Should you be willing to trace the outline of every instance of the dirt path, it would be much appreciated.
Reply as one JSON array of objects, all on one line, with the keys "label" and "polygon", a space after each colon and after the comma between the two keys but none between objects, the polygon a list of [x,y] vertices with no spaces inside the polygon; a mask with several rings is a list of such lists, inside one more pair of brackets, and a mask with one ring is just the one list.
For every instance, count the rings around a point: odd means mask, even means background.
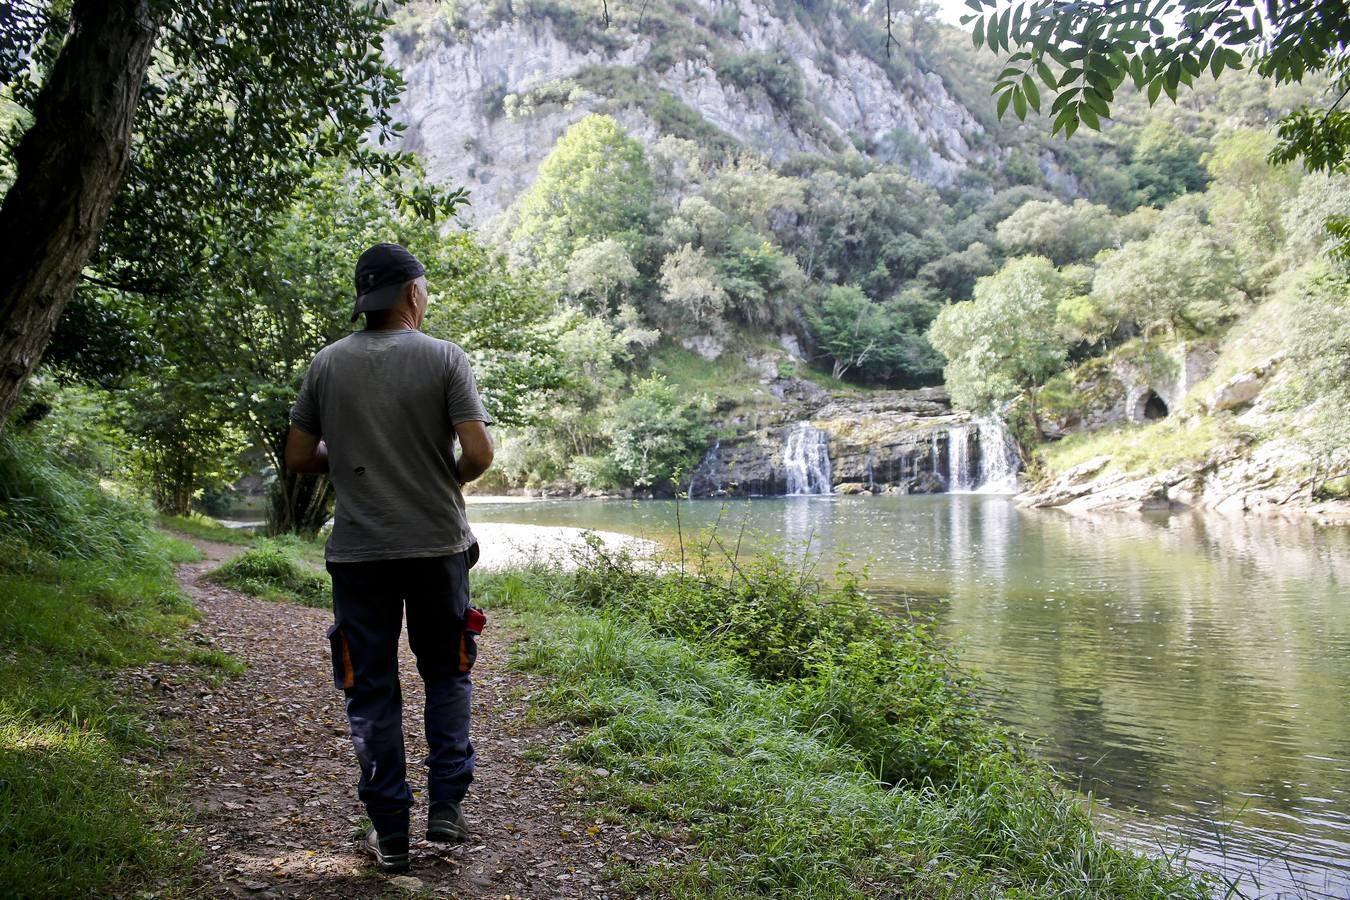
[{"label": "dirt path", "polygon": [[577,798],[583,788],[561,783],[554,769],[569,732],[525,724],[525,699],[542,685],[539,679],[507,670],[506,655],[513,636],[498,625],[485,634],[475,668],[473,737],[478,753],[477,779],[464,808],[475,838],[464,845],[433,845],[420,840],[425,816],[421,685],[405,643],[401,655],[410,782],[419,799],[413,813],[413,867],[408,876],[382,877],[356,849],[357,828],[364,813],[354,793],[357,773],[339,693],[332,686],[325,634],[332,613],[289,604],[261,601],[204,581],[203,574],[240,549],[195,539],[208,559],[181,567],[179,581],[203,613],[188,637],[200,645],[224,651],[248,664],[247,672],[211,687],[185,669],[168,666],[142,674],[140,688],[164,719],[173,758],[189,761],[184,789],[197,814],[188,829],[203,848],[197,893],[207,896],[292,897],[361,897],[382,896],[596,898],[629,896],[612,880],[622,869],[665,852],[649,839],[586,816]]}]

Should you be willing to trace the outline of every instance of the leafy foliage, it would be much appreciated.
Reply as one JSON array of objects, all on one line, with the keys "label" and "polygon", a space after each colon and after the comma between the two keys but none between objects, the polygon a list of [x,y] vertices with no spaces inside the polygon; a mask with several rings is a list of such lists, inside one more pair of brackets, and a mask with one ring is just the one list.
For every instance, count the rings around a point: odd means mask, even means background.
[{"label": "leafy foliage", "polygon": [[625,134],[610,116],[590,115],[571,127],[541,164],[537,180],[518,202],[518,220],[510,238],[531,258],[547,269],[561,272],[574,252],[587,244],[613,238],[630,250],[638,247],[640,230],[646,223],[652,198],[652,177],[642,146]]},{"label": "leafy foliage", "polygon": [[[441,192],[397,177],[414,163],[406,154],[385,152],[365,142],[369,134],[382,146],[400,133],[391,111],[403,86],[400,74],[380,57],[383,32],[391,24],[378,4],[284,2],[228,6],[212,3],[180,3],[158,10],[164,19],[136,115],[135,154],[124,188],[104,232],[92,267],[100,279],[158,295],[181,293],[210,260],[216,238],[227,233],[232,243],[246,252],[265,242],[273,215],[282,211],[319,163],[339,158],[387,179],[400,204],[430,217],[450,214],[467,196],[461,191]],[[68,25],[66,4],[20,3],[16,30],[5,29],[0,80],[19,106],[29,108],[59,52]]]},{"label": "leafy foliage", "polygon": [[[977,13],[962,20],[973,25],[973,43],[1004,53],[1015,48],[995,86],[1000,117],[1011,107],[1020,119],[1041,107],[1041,86],[1053,96],[1047,111],[1053,118],[1052,131],[1072,135],[1081,123],[1098,130],[1128,77],[1152,106],[1163,93],[1176,102],[1180,86],[1190,87],[1206,72],[1217,78],[1223,71],[1244,68],[1246,55],[1260,75],[1278,82],[1301,81],[1310,73],[1329,73],[1335,81],[1335,93],[1343,99],[1350,80],[1345,53],[1350,36],[1350,21],[1343,2],[1328,0],[1260,4],[1252,0],[1162,0],[1158,2],[1099,3],[1088,0],[1061,3],[1056,0],[966,0]],[[1312,170],[1331,171],[1344,166],[1349,152],[1350,113],[1339,108],[1340,98],[1327,110],[1317,111],[1304,107],[1289,114],[1279,123],[1282,143],[1273,157],[1280,163],[1302,158]]]},{"label": "leafy foliage", "polygon": [[1314,454],[1319,482],[1345,473],[1350,466],[1350,437],[1347,433],[1345,416],[1350,407],[1350,306],[1345,302],[1350,293],[1350,275],[1344,266],[1332,266],[1324,263],[1314,265],[1303,272],[1284,290],[1291,302],[1285,321],[1284,344],[1292,377],[1281,397],[1286,406],[1306,416],[1298,439]]},{"label": "leafy foliage", "polygon": [[949,360],[943,373],[955,403],[964,408],[988,413],[1016,398],[1034,399],[1034,391],[1066,365],[1068,343],[1054,331],[1059,303],[1074,292],[1075,285],[1044,257],[1025,257],[1010,262],[996,274],[982,279],[976,284],[974,300],[947,307],[938,316],[928,333],[931,344]]},{"label": "leafy foliage", "polygon": [[673,481],[679,473],[691,471],[698,461],[714,431],[707,421],[706,410],[698,402],[680,398],[675,388],[658,375],[640,381],[634,386],[632,394],[618,405],[609,424],[613,445],[612,455],[615,466],[634,485],[642,487]]},{"label": "leafy foliage", "polygon": [[854,369],[877,380],[885,380],[899,373],[924,374],[937,366],[932,351],[919,331],[932,318],[933,308],[918,298],[900,298],[884,304],[872,301],[855,286],[834,286],[817,308],[811,311],[809,321],[820,347],[832,361],[832,377],[841,378]]},{"label": "leafy foliage", "polygon": [[1161,328],[1171,335],[1180,333],[1192,336],[1212,331],[1236,310],[1238,271],[1235,255],[1223,246],[1219,235],[1186,210],[1176,210],[1167,215],[1160,227],[1144,240],[1128,243],[1120,249],[1104,255],[1093,279],[1092,296],[1118,320],[1133,321],[1148,335]]}]

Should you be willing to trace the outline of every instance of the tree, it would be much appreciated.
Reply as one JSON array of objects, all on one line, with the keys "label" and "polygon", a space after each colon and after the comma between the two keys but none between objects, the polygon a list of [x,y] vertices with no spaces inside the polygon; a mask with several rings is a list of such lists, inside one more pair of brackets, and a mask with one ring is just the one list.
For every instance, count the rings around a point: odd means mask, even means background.
[{"label": "tree", "polygon": [[218,418],[247,433],[253,445],[263,449],[277,474],[268,528],[275,532],[315,533],[329,515],[333,493],[327,477],[292,473],[285,468],[284,448],[290,408],[313,354],[351,330],[351,267],[361,252],[376,241],[395,240],[419,254],[426,265],[432,297],[425,328],[429,333],[461,342],[472,359],[487,408],[503,425],[531,420],[531,397],[552,383],[552,348],[540,325],[550,306],[541,292],[506,269],[504,261],[477,246],[466,233],[441,237],[431,223],[398,205],[382,187],[331,165],[315,175],[278,222],[271,238],[261,247],[226,250],[212,265],[205,295],[155,307],[156,328],[173,368],[171,381],[199,386],[198,400]]},{"label": "tree", "polygon": [[806,276],[819,281],[856,284],[877,301],[893,295],[926,264],[944,255],[949,250],[939,231],[936,213],[942,203],[931,188],[895,170],[873,170],[851,177],[824,167],[809,174],[804,210],[790,228],[781,229],[784,246],[795,253]]},{"label": "tree", "polygon": [[638,274],[624,245],[613,239],[607,238],[592,244],[586,245],[575,251],[567,262],[566,273],[567,290],[574,296],[582,300],[589,311],[607,315],[618,304],[623,292],[638,278]]},{"label": "tree", "polygon": [[1222,241],[1241,274],[1238,284],[1251,295],[1261,290],[1284,269],[1284,248],[1286,240],[1283,224],[1284,210],[1297,193],[1300,174],[1293,166],[1271,164],[1268,157],[1275,142],[1268,134],[1253,130],[1238,130],[1219,139],[1205,161],[1213,180],[1206,194],[1209,221],[1219,229]]},{"label": "tree", "polygon": [[640,327],[635,309],[624,304],[614,317],[589,315],[577,308],[565,308],[554,315],[549,324],[562,376],[557,383],[537,393],[540,419],[529,427],[506,432],[501,443],[500,464],[496,469],[510,483],[520,484],[569,477],[591,487],[610,489],[620,486],[624,481],[611,460],[609,425],[620,395],[624,392],[636,350],[647,350],[661,337],[657,331]]},{"label": "tree", "polygon": [[829,356],[832,362],[832,378],[841,379],[851,369],[865,364],[870,356],[876,353],[887,338],[883,312],[857,286],[832,286],[819,308],[811,312],[809,320],[818,344]]},{"label": "tree", "polygon": [[239,457],[248,449],[248,438],[237,423],[227,420],[201,385],[176,377],[176,373],[164,372],[159,384],[145,384],[138,394],[138,402],[128,405],[123,425],[133,440],[133,448],[155,504],[160,511],[174,515],[185,515],[190,512],[193,499],[200,490],[224,488],[240,474]]},{"label": "tree", "polygon": [[553,298],[545,292],[536,273],[512,270],[499,252],[483,247],[470,232],[460,231],[441,237],[422,220],[410,220],[405,225],[417,234],[431,278],[431,302],[423,328],[430,335],[460,343],[470,358],[483,402],[499,426],[516,426],[536,423],[545,413],[539,407],[539,398],[562,382],[556,331],[546,322],[553,311]]},{"label": "tree", "polygon": [[1233,313],[1233,304],[1239,295],[1240,274],[1232,251],[1225,246],[1215,228],[1204,225],[1192,211],[1171,209],[1161,226],[1146,240],[1131,242],[1102,257],[1092,284],[1092,297],[1118,321],[1132,321],[1148,336],[1161,328],[1174,336],[1181,329],[1194,335],[1209,333]]},{"label": "tree", "polygon": [[1160,207],[1179,195],[1202,190],[1210,178],[1201,162],[1201,148],[1171,123],[1159,118],[1148,121],[1140,135],[1128,167],[1131,186],[1140,202]]},{"label": "tree", "polygon": [[934,305],[919,292],[909,292],[884,303],[874,302],[855,286],[832,286],[819,306],[808,310],[807,319],[814,338],[832,363],[832,376],[840,380],[852,371],[860,380],[878,382],[900,379],[920,383],[937,372],[939,365],[922,332],[933,317]]},{"label": "tree", "polygon": [[705,412],[698,403],[680,398],[675,387],[658,374],[636,383],[632,394],[616,408],[609,428],[613,444],[612,456],[617,467],[636,487],[647,487],[673,480],[679,472],[691,471],[698,462],[713,433]]},{"label": "tree", "polygon": [[1346,414],[1350,407],[1350,307],[1344,300],[1350,293],[1350,280],[1345,266],[1319,262],[1300,271],[1283,291],[1288,303],[1282,336],[1290,377],[1280,392],[1285,407],[1304,417],[1297,432],[1299,441],[1313,454],[1317,470],[1314,474],[1314,490],[1329,478],[1350,473],[1350,431],[1346,427]]},{"label": "tree", "polygon": [[1340,106],[1350,89],[1350,59],[1345,52],[1350,36],[1350,20],[1344,0],[1296,0],[1262,3],[1251,0],[1157,0],[1153,2],[1105,2],[1101,0],[966,0],[976,14],[963,17],[963,23],[972,24],[974,45],[1005,53],[1015,48],[995,86],[1000,117],[1011,107],[1019,118],[1042,107],[1040,84],[1046,90],[1053,131],[1071,136],[1081,123],[1098,130],[1127,77],[1154,104],[1164,92],[1175,102],[1180,86],[1190,87],[1206,70],[1216,78],[1226,69],[1243,69],[1245,54],[1260,75],[1280,83],[1301,81],[1309,73],[1324,73],[1332,79],[1334,101],[1325,111],[1302,107],[1284,116],[1279,125],[1281,144],[1275,151],[1276,162],[1301,158],[1312,171],[1333,171],[1345,166],[1350,148],[1350,112]]},{"label": "tree", "polygon": [[660,280],[663,299],[679,314],[693,325],[695,330],[704,333],[720,332],[724,326],[722,315],[727,299],[726,291],[720,283],[717,270],[701,249],[685,244],[662,262]]},{"label": "tree", "polygon": [[949,253],[927,264],[919,271],[919,278],[943,297],[955,301],[968,299],[978,278],[994,273],[998,267],[993,254],[985,243],[974,240],[962,250]]},{"label": "tree", "polygon": [[1113,246],[1119,240],[1119,225],[1117,217],[1106,207],[1079,198],[1070,205],[1057,200],[1027,202],[999,225],[996,232],[1000,243],[1013,255],[1036,255],[1048,257],[1057,265],[1089,260],[1100,250]]},{"label": "tree", "polygon": [[[132,124],[158,27],[147,0],[77,0],[72,9],[72,34],[33,105],[33,121],[14,150],[15,177],[0,206],[0,239],[6,250],[0,257],[0,428],[40,360],[62,310],[95,246],[130,163]],[[27,33],[6,27],[0,49],[4,85],[12,85],[41,33],[36,27]]]},{"label": "tree", "polygon": [[[397,73],[381,60],[379,48],[388,21],[377,4],[289,1],[269,4],[161,3],[144,0],[76,0],[71,4],[22,3],[5,9],[12,18],[0,34],[0,84],[29,115],[18,117],[6,138],[14,150],[15,177],[0,207],[0,238],[6,246],[0,269],[0,420],[34,368],[79,278],[91,279],[159,297],[184,296],[211,256],[213,239],[247,246],[266,236],[270,223],[320,159],[343,157],[388,177],[403,169],[410,159],[366,147],[369,133],[384,143],[396,130],[389,111],[402,84]],[[452,209],[464,193],[439,195],[417,184],[402,199],[428,214]]]},{"label": "tree", "polygon": [[1350,174],[1325,175],[1315,174],[1304,177],[1300,183],[1298,193],[1286,208],[1282,224],[1287,237],[1287,250],[1297,264],[1308,261],[1327,252],[1333,245],[1333,236],[1327,226],[1329,220],[1350,220]]},{"label": "tree", "polygon": [[785,254],[771,243],[748,229],[738,227],[733,234],[726,252],[714,258],[713,263],[718,272],[718,282],[726,290],[728,315],[742,324],[758,328],[782,326],[794,309],[793,299],[805,288],[805,280],[795,259]]},{"label": "tree", "polygon": [[517,223],[511,234],[511,242],[524,250],[526,255],[553,272],[561,272],[574,252],[587,244],[606,239],[615,239],[630,252],[637,250],[653,199],[653,179],[641,144],[629,137],[611,116],[591,114],[567,129],[541,164],[536,182],[517,201]]},{"label": "tree", "polygon": [[1075,287],[1044,257],[1025,257],[1009,261],[998,273],[977,281],[973,300],[945,307],[928,330],[928,340],[948,361],[943,373],[955,405],[982,414],[998,412],[1003,405],[1017,398],[1027,402],[1037,439],[1042,435],[1035,399],[1037,389],[1065,367],[1068,343],[1055,330],[1058,305]]}]

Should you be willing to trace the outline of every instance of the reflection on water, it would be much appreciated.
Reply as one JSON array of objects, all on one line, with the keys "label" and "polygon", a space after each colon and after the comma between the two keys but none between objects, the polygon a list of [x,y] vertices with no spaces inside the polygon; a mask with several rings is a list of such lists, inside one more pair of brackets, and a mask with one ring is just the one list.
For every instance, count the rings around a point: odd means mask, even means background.
[{"label": "reflection on water", "polygon": [[[777,536],[791,551],[809,544],[828,572],[842,556],[870,564],[877,603],[923,603],[967,666],[981,672],[1000,716],[1038,741],[1039,751],[1072,783],[1110,801],[1107,825],[1123,838],[1152,848],[1190,846],[1192,863],[1239,879],[1244,895],[1350,896],[1350,613],[1350,532],[1279,520],[1191,515],[1074,517],[1055,512],[1021,511],[1007,499],[979,495],[887,498],[791,498],[683,504],[686,533],[721,519],[723,528]],[[471,520],[577,525],[633,533],[670,542],[675,534],[671,504],[604,501],[471,506]]]}]

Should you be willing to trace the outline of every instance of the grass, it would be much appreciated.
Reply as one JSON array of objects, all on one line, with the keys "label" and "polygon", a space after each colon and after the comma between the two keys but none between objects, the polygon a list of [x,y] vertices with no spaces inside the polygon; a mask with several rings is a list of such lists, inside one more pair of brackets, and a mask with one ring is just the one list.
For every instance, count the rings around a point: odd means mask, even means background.
[{"label": "grass", "polygon": [[639,894],[675,897],[859,897],[1000,896],[1200,897],[1206,890],[1174,861],[1151,859],[1114,847],[1096,833],[1083,799],[1060,788],[1048,770],[1028,757],[983,714],[970,681],[949,665],[922,627],[901,626],[870,611],[856,585],[827,588],[767,556],[722,567],[703,552],[686,575],[654,573],[594,547],[573,575],[543,569],[478,577],[475,595],[491,608],[504,609],[527,633],[514,655],[516,665],[548,675],[551,685],[535,702],[534,714],[587,726],[586,735],[570,746],[570,779],[600,816],[622,819],[630,829],[666,833],[697,848],[685,861],[664,861],[625,875]]},{"label": "grass", "polygon": [[649,356],[649,365],[652,373],[661,375],[687,395],[701,393],[741,404],[772,398],[760,389],[759,375],[748,368],[735,350],[729,350],[716,359],[709,360],[672,342],[663,341]]},{"label": "grass", "polygon": [[161,515],[158,519],[159,526],[164,529],[200,539],[245,546],[254,544],[258,539],[257,535],[245,529],[230,528],[211,518],[198,514],[187,516],[177,516]]},{"label": "grass", "polygon": [[1049,474],[1056,474],[1094,458],[1105,455],[1112,456],[1107,470],[1136,473],[1141,476],[1162,471],[1184,463],[1202,461],[1215,449],[1227,441],[1241,440],[1244,432],[1234,423],[1221,421],[1210,417],[1199,417],[1192,419],[1170,418],[1142,425],[1123,424],[1112,428],[1072,435],[1040,449],[1042,460]]},{"label": "grass", "polygon": [[311,560],[316,552],[316,545],[297,538],[268,538],[259,540],[248,550],[209,573],[208,579],[264,599],[293,602],[316,608],[332,608],[331,590],[327,576],[316,569]]},{"label": "grass", "polygon": [[168,776],[127,763],[157,741],[143,709],[130,699],[109,675],[117,670],[162,661],[206,666],[212,673],[235,671],[239,665],[225,656],[190,646],[180,638],[194,611],[175,585],[173,564],[198,558],[193,547],[152,531],[147,510],[102,491],[88,476],[55,462],[39,442],[9,435],[0,442],[0,489],[5,494],[0,519],[0,896],[102,896],[125,893],[187,873],[196,849],[168,831],[181,815],[170,800]]}]

